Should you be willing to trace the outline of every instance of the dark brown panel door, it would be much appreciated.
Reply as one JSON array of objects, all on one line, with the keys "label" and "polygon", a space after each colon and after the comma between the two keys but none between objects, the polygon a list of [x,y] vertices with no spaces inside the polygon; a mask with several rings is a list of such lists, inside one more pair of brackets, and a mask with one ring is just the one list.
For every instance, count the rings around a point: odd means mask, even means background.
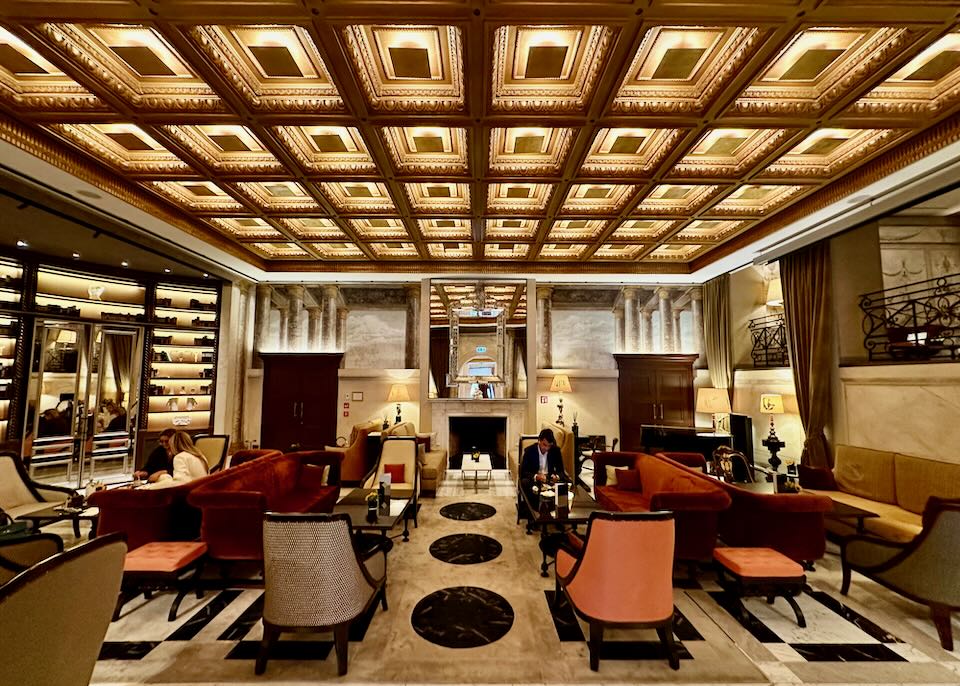
[{"label": "dark brown panel door", "polygon": [[263,447],[284,450],[303,448],[320,448],[335,441],[338,406],[338,371],[343,353],[272,353],[260,355],[264,362],[264,379],[261,421],[261,443]]},{"label": "dark brown panel door", "polygon": [[261,421],[261,447],[286,450],[290,445],[299,441],[298,405],[300,401],[300,373],[294,361],[278,356],[264,357],[264,376]]},{"label": "dark brown panel door", "polygon": [[625,375],[622,369],[619,388],[620,426],[621,450],[638,450],[641,446],[641,425],[655,423],[656,397],[656,371],[631,364]]},{"label": "dark brown panel door", "polygon": [[303,449],[321,449],[326,445],[334,445],[336,440],[337,413],[339,408],[338,399],[338,371],[342,355],[325,355],[321,358],[314,358],[309,366],[304,365],[301,372],[301,388],[299,414],[300,423],[299,442]]},{"label": "dark brown panel door", "polygon": [[694,417],[692,412],[693,402],[693,379],[690,369],[666,367],[657,372],[657,396],[660,403],[660,416],[658,420],[658,424],[670,426],[694,426]]}]

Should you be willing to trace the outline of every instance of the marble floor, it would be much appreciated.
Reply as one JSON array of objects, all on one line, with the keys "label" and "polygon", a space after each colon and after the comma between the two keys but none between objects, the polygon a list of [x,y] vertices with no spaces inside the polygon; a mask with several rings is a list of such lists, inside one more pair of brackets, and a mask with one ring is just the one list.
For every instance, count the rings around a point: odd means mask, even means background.
[{"label": "marble floor", "polygon": [[[809,627],[800,630],[789,607],[780,599],[772,607],[760,599],[747,599],[748,621],[737,619],[726,607],[727,601],[708,572],[692,583],[679,572],[674,594],[677,612],[675,634],[683,646],[680,671],[670,671],[653,631],[609,631],[598,673],[589,671],[583,627],[562,602],[551,610],[553,579],[540,578],[538,539],[517,526],[513,483],[507,472],[496,472],[488,489],[459,484],[459,472],[450,471],[435,498],[424,498],[419,521],[406,544],[397,539],[388,560],[388,612],[375,609],[351,631],[348,675],[338,678],[330,635],[284,635],[262,678],[253,675],[253,659],[261,633],[262,588],[235,588],[208,592],[203,600],[186,599],[175,622],[165,620],[173,593],[128,602],[121,618],[110,626],[92,684],[211,684],[332,682],[408,684],[461,683],[504,684],[628,684],[645,682],[691,684],[960,684],[960,653],[941,650],[926,610],[856,575],[849,597],[839,595],[839,561],[829,553],[808,576],[809,589],[798,598]],[[69,526],[54,526],[68,544],[74,542]],[[449,507],[465,501],[484,505]],[[955,633],[960,638],[960,622],[955,620]]]}]

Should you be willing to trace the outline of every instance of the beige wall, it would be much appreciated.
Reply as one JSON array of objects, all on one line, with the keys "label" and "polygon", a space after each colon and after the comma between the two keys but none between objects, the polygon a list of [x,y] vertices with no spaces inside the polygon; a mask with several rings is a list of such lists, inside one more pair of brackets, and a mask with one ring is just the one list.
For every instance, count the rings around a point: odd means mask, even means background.
[{"label": "beige wall", "polygon": [[884,288],[877,224],[872,223],[834,237],[830,242],[832,291],[832,304],[834,315],[838,357],[840,364],[866,361],[867,354],[863,344],[864,338],[862,327],[863,313],[859,306],[859,295]]},{"label": "beige wall", "polygon": [[[606,435],[608,442],[619,435],[618,371],[612,370],[557,369],[539,369],[537,376],[537,428],[544,422],[556,421],[558,413],[557,404],[558,394],[549,391],[553,375],[561,373],[569,376],[572,392],[563,394],[565,426],[569,429],[572,425],[575,411],[580,435]],[[544,405],[540,401],[542,396],[548,396],[548,402]]]},{"label": "beige wall", "polygon": [[[389,424],[394,424],[396,415],[396,403],[386,402],[392,384],[399,383],[406,385],[412,401],[400,403],[403,421],[415,423],[419,431],[420,425],[419,404],[416,400],[418,394],[419,370],[391,369],[340,369],[339,374],[339,384],[337,436],[349,437],[350,431],[353,425],[371,420],[383,421],[385,415]],[[363,401],[352,400],[354,391],[363,393]],[[349,409],[343,409],[343,403],[349,403]],[[348,417],[343,416],[345,411],[350,413]]]},{"label": "beige wall", "polygon": [[749,266],[730,275],[730,310],[732,341],[732,360],[734,368],[753,367],[751,355],[751,340],[747,327],[751,319],[768,315],[783,310],[766,307],[766,280],[762,268]]},{"label": "beige wall", "polygon": [[778,453],[781,460],[799,460],[802,451],[805,435],[798,412],[792,372],[788,367],[775,369],[744,369],[736,371],[735,380],[735,388],[732,406],[734,412],[751,416],[753,424],[754,460],[765,462],[769,457],[769,451],[760,443],[769,434],[770,415],[760,414],[760,395],[768,393],[781,394],[784,402],[784,414],[774,416],[777,437],[787,445]]}]

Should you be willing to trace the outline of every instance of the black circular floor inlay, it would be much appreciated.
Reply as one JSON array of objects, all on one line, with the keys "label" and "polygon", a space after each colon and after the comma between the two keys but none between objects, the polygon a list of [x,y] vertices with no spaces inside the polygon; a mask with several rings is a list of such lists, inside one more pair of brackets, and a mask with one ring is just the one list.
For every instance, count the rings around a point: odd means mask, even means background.
[{"label": "black circular floor inlay", "polygon": [[494,539],[487,536],[476,534],[453,534],[435,540],[430,546],[429,550],[432,556],[444,562],[463,565],[483,563],[497,558],[502,553],[502,545]]},{"label": "black circular floor inlay", "polygon": [[442,589],[423,598],[414,608],[411,619],[413,628],[421,637],[435,644],[450,648],[473,648],[495,642],[508,633],[514,621],[514,611],[506,599],[491,591],[479,587],[462,586]]},{"label": "black circular floor inlay", "polygon": [[496,514],[496,509],[490,505],[474,502],[460,502],[447,505],[440,509],[440,514],[446,518],[461,521],[477,521],[491,517]]}]

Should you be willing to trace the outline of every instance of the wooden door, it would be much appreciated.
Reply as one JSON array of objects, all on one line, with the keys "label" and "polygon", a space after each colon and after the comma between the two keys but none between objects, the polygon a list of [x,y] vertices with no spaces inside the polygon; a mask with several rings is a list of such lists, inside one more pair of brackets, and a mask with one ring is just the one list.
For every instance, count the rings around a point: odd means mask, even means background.
[{"label": "wooden door", "polygon": [[619,370],[620,443],[623,450],[638,450],[643,447],[641,433],[644,425],[694,426],[693,365],[698,356],[681,354],[615,354]]},{"label": "wooden door", "polygon": [[299,408],[301,371],[298,362],[282,354],[261,355],[264,363],[260,445],[264,448],[287,450],[292,444],[300,442]]},{"label": "wooden door", "polygon": [[666,365],[657,371],[657,394],[660,405],[659,424],[667,426],[689,427],[694,425],[695,420],[693,412],[694,404],[694,396],[692,368],[685,368],[680,365]]},{"label": "wooden door", "polygon": [[326,445],[335,445],[338,414],[339,410],[338,393],[338,371],[342,358],[342,353],[316,353],[305,357],[300,367],[301,383],[299,415],[299,443],[302,449],[321,449]]}]

